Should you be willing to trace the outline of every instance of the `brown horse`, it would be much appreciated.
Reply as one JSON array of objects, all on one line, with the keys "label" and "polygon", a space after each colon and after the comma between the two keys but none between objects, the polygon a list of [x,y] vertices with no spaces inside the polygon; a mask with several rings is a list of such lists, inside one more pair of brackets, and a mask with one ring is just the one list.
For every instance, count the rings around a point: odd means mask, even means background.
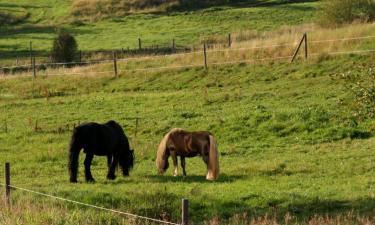
[{"label": "brown horse", "polygon": [[183,175],[186,176],[185,165],[185,157],[194,157],[198,155],[202,156],[204,162],[206,163],[208,172],[206,178],[208,180],[216,180],[219,175],[219,156],[217,148],[217,144],[215,139],[212,134],[206,131],[189,132],[179,128],[174,128],[165,135],[161,141],[158,148],[156,161],[156,165],[160,174],[164,173],[168,168],[169,165],[168,160],[169,156],[172,156],[174,167],[174,176],[178,176],[178,167],[177,156],[180,156],[181,161],[180,163],[183,170]]}]

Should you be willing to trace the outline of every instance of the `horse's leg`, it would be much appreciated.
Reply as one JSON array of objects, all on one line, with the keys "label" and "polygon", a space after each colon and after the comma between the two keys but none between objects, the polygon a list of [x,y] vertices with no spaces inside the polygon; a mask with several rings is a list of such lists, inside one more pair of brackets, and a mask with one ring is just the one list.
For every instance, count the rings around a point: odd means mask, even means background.
[{"label": "horse's leg", "polygon": [[202,157],[203,160],[208,167],[208,164],[209,156],[205,154],[203,154]]},{"label": "horse's leg", "polygon": [[178,161],[177,156],[175,151],[171,151],[171,155],[173,160],[174,170],[174,176],[177,176],[178,174]]},{"label": "horse's leg", "polygon": [[93,160],[94,155],[89,153],[88,154],[87,152],[86,157],[84,161],[85,171],[85,178],[87,182],[95,182],[94,178],[92,176],[90,168],[92,160]]},{"label": "horse's leg", "polygon": [[112,160],[108,171],[107,178],[107,179],[114,180],[116,178],[115,173],[116,167],[118,163],[118,157],[117,155],[113,155],[112,158]]},{"label": "horse's leg", "polygon": [[107,155],[107,166],[108,168],[107,179],[110,173],[110,170],[113,159],[113,155],[112,154],[108,154],[110,155]]},{"label": "horse's leg", "polygon": [[113,156],[111,155],[113,154],[108,154],[110,155],[107,155],[107,165],[109,169],[112,161]]},{"label": "horse's leg", "polygon": [[180,163],[183,171],[183,175],[186,176],[186,172],[185,167],[186,163],[185,165],[185,157],[181,156],[180,159],[181,157],[181,162]]}]

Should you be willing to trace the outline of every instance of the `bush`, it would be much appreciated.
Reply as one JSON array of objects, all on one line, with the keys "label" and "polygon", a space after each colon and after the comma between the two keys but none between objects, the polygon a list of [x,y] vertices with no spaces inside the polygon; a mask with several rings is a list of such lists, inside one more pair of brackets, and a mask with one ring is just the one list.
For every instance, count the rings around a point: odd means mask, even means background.
[{"label": "bush", "polygon": [[74,37],[68,33],[64,32],[59,32],[58,36],[54,39],[53,47],[52,50],[51,55],[52,61],[57,62],[71,62],[78,58],[78,54],[77,45],[76,41]]},{"label": "bush", "polygon": [[370,22],[375,20],[375,0],[325,0],[322,8],[319,13],[320,23],[325,26],[332,26],[350,23],[357,21],[362,22]]},{"label": "bush", "polygon": [[369,118],[375,118],[375,68],[363,68],[359,67],[347,72],[335,75],[337,78],[344,81],[344,86],[348,93],[348,97],[344,100],[342,100],[342,104],[349,107],[349,111],[351,119],[355,121],[356,124],[358,120],[363,120]]}]

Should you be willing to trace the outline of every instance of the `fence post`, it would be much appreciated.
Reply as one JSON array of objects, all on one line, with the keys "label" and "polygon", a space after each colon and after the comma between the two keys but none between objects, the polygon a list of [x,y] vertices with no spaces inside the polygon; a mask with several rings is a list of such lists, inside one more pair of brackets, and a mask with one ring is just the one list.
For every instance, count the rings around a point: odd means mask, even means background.
[{"label": "fence post", "polygon": [[115,77],[118,78],[117,63],[117,56],[116,51],[113,51],[113,57],[114,69]]},{"label": "fence post", "polygon": [[33,76],[34,80],[36,77],[36,70],[35,61],[35,57],[33,57],[32,60]]},{"label": "fence post", "polygon": [[79,56],[79,61],[81,64],[82,60],[82,51],[80,49]]},{"label": "fence post", "polygon": [[231,35],[229,32],[228,37],[228,46],[230,49],[232,41],[231,40]]},{"label": "fence post", "polygon": [[172,42],[172,50],[174,53],[175,49],[175,39],[173,39]]},{"label": "fence post", "polygon": [[309,58],[308,57],[308,48],[307,37],[307,33],[304,34],[305,49],[305,59]]},{"label": "fence post", "polygon": [[188,225],[189,220],[188,213],[189,203],[188,199],[182,199],[182,225]]},{"label": "fence post", "polygon": [[136,120],[135,133],[135,138],[137,137],[138,123],[139,125],[138,121],[139,123],[139,119],[137,116]]},{"label": "fence post", "polygon": [[34,63],[33,62],[32,46],[32,41],[30,41],[29,44],[30,58],[30,64]]},{"label": "fence post", "polygon": [[6,203],[9,209],[10,207],[10,164],[11,163],[7,162],[5,164],[5,197]]},{"label": "fence post", "polygon": [[292,62],[293,62],[297,55],[303,42],[305,39],[305,34],[304,34],[295,52],[291,61]]},{"label": "fence post", "polygon": [[143,49],[142,48],[141,38],[138,38],[139,46],[139,50]]},{"label": "fence post", "polygon": [[207,62],[207,56],[206,49],[206,45],[205,42],[203,48],[204,46],[204,64],[206,71],[208,69]]}]

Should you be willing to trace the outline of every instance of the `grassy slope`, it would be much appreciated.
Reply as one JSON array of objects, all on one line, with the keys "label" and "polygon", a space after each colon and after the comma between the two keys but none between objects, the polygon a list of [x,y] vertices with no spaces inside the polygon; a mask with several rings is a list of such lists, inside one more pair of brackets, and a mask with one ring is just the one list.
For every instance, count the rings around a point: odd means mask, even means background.
[{"label": "grassy slope", "polygon": [[[260,31],[271,30],[286,25],[302,24],[312,21],[317,3],[308,1],[294,4],[277,4],[265,7],[251,7],[252,1],[240,7],[233,5],[222,6],[205,9],[199,9],[186,12],[175,12],[167,14],[141,14],[106,20],[81,26],[69,24],[69,2],[58,0],[18,1],[17,4],[11,4],[4,0],[0,0],[0,9],[7,11],[30,12],[30,17],[25,22],[15,26],[0,28],[0,49],[8,57],[16,57],[14,51],[28,51],[29,41],[33,41],[34,49],[40,54],[47,54],[51,47],[56,28],[65,28],[76,36],[80,49],[85,50],[112,49],[126,47],[134,48],[138,46],[138,36],[144,40],[144,46],[154,44],[170,44],[175,37],[177,45],[186,45],[195,44],[203,38],[214,35],[225,35],[229,32],[236,32],[244,30],[253,30]],[[283,1],[273,1],[279,3]]]},{"label": "grassy slope", "polygon": [[[301,220],[306,220],[314,215],[337,214],[345,215],[351,210],[362,215],[371,214],[374,207],[373,170],[374,138],[361,140],[347,138],[356,133],[373,129],[373,120],[365,121],[357,127],[348,126],[343,119],[346,109],[338,103],[346,96],[343,86],[329,75],[354,68],[358,62],[367,67],[373,67],[374,56],[350,56],[322,61],[316,60],[306,63],[282,63],[253,66],[239,65],[211,68],[208,73],[199,69],[154,73],[124,73],[118,81],[109,77],[41,77],[34,81],[29,78],[0,79],[0,135],[1,149],[0,162],[11,161],[14,184],[82,201],[156,217],[163,213],[178,221],[180,198],[185,197],[191,200],[191,218],[198,224],[217,215],[223,221],[238,213],[247,212],[251,215],[263,215],[268,212],[283,217],[285,212],[290,212]],[[110,182],[105,181],[105,158],[94,158],[93,171],[97,184],[69,184],[66,167],[68,141],[71,132],[63,129],[68,124],[92,120],[102,122],[110,119],[118,120],[124,127],[136,152],[136,165],[131,177]],[[165,176],[157,176],[154,164],[155,151],[162,135],[172,127],[183,127],[190,130],[210,130],[217,136],[221,155],[222,176],[218,182],[208,182],[204,180],[205,169],[202,161],[197,158],[187,160],[188,178],[173,177],[170,169]],[[15,213],[0,217],[0,222],[13,221],[19,217],[28,224],[52,223],[83,224],[105,221],[120,222],[120,218],[77,207],[40,199],[15,191],[13,198],[17,205]],[[134,134],[135,122],[126,117],[139,116],[143,118],[136,139]],[[33,131],[36,119],[41,130]],[[45,98],[47,90],[56,97]],[[5,120],[8,128],[8,133],[4,133]],[[35,216],[44,208],[43,215]],[[83,181],[81,156],[81,181]]]}]

